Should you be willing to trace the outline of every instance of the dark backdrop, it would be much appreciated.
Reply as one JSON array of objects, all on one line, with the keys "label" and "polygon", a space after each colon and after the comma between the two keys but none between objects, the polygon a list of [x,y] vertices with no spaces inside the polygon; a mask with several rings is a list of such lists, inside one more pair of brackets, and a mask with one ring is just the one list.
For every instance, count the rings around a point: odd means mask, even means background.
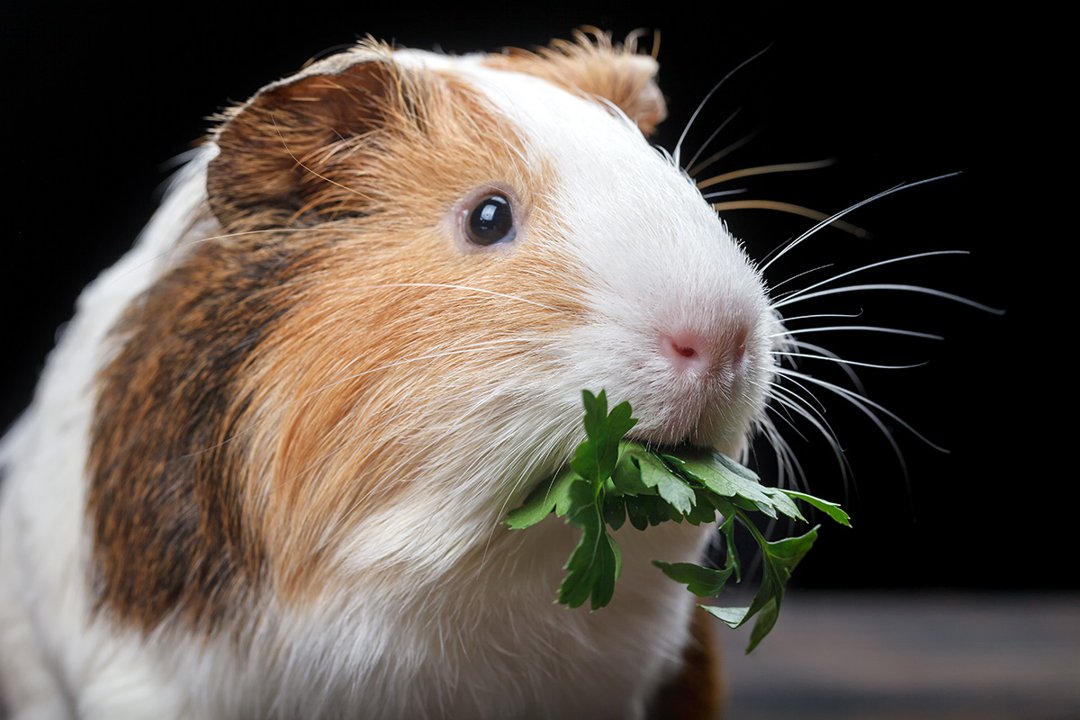
[{"label": "dark backdrop", "polygon": [[[1040,154],[1046,132],[1031,87],[1040,51],[1029,29],[1012,17],[969,17],[942,4],[904,4],[857,14],[776,2],[685,11],[673,6],[632,13],[617,4],[579,3],[576,9],[473,3],[432,11],[330,3],[259,3],[245,9],[211,10],[203,4],[127,13],[87,7],[64,9],[20,2],[0,8],[4,82],[4,249],[1,424],[8,425],[27,401],[57,327],[68,317],[79,289],[127,248],[152,211],[171,158],[189,148],[207,128],[205,117],[325,51],[367,34],[407,46],[461,51],[541,44],[580,25],[595,24],[622,36],[637,27],[661,30],[661,79],[671,114],[656,142],[670,149],[699,100],[730,69],[770,43],[770,51],[739,74],[708,106],[686,141],[692,151],[737,107],[743,110],[715,144],[719,148],[755,132],[753,141],[718,165],[718,170],[767,163],[835,158],[835,166],[815,172],[745,181],[747,196],[781,199],[833,212],[898,183],[959,171],[962,175],[890,197],[850,217],[874,235],[862,239],[827,230],[774,269],[773,282],[829,262],[842,269],[885,258],[935,249],[968,249],[970,257],[918,261],[867,274],[864,281],[922,284],[1007,309],[1003,318],[948,302],[886,292],[840,297],[813,310],[865,312],[858,321],[946,335],[945,342],[853,334],[818,338],[845,357],[876,363],[928,363],[918,369],[861,373],[871,396],[952,452],[938,453],[886,417],[907,461],[908,477],[876,426],[842,400],[819,392],[826,416],[839,437],[855,475],[846,485],[825,443],[804,425],[785,431],[803,462],[812,492],[846,501],[855,518],[855,530],[829,527],[795,579],[802,586],[882,588],[1078,588],[1080,579],[1068,560],[1070,478],[1061,459],[1068,422],[1047,419],[1046,405],[1071,405],[1068,374],[1056,369],[1055,336],[1039,328],[1051,303],[1044,270],[1049,256],[1032,221],[1032,158]],[[748,210],[727,215],[732,228],[758,258],[810,223]],[[823,367],[823,378],[843,379],[833,368]]]}]

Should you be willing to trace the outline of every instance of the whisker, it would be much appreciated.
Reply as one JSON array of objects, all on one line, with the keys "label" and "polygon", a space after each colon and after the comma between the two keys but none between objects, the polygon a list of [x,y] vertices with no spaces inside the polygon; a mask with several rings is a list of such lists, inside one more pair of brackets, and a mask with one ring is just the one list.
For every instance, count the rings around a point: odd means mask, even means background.
[{"label": "whisker", "polygon": [[767,337],[793,336],[812,333],[846,331],[876,332],[914,337],[933,340],[943,340],[944,336],[909,330],[876,326],[839,325],[841,326],[829,326],[795,329],[773,334]]},{"label": "whisker", "polygon": [[793,420],[790,416],[790,409],[787,404],[781,400],[770,395],[769,399],[774,401],[784,411],[784,415],[780,413],[777,407],[772,404],[766,405],[766,410],[771,412],[777,417],[784,421],[802,440],[809,442],[809,440],[803,432],[795,425]]},{"label": "whisker", "polygon": [[[687,163],[688,167],[693,166],[696,161],[701,154],[711,143],[724,128],[741,112],[742,108],[740,107],[730,114],[711,134]],[[692,178],[695,174],[693,170],[687,172]]]},{"label": "whisker", "polygon": [[869,290],[909,292],[928,295],[960,303],[996,315],[1004,315],[1004,310],[997,309],[961,296],[922,286],[898,284],[867,284],[861,285],[845,286],[801,295],[775,303],[772,307],[775,309],[806,300],[845,293],[865,291]]},{"label": "whisker", "polygon": [[705,200],[710,200],[715,198],[740,194],[747,192],[747,188],[737,188],[728,190],[716,191],[702,195]]},{"label": "whisker", "polygon": [[958,175],[954,172],[904,184],[899,184],[854,204],[843,210],[821,221],[794,239],[760,269],[763,274],[772,263],[831,223],[862,207],[895,193]]},{"label": "whisker", "polygon": [[[863,395],[867,394],[866,389],[856,371],[848,365],[844,364],[840,364],[840,368],[848,377],[859,393]],[[815,351],[832,358],[840,359],[839,356],[826,348],[814,344],[792,339],[791,342],[795,347]]]},{"label": "whisker", "polygon": [[558,313],[558,309],[542,303],[519,296],[476,287],[444,283],[386,283],[381,284],[354,286],[359,289],[406,288],[418,288],[422,287],[468,291],[522,302],[553,311]]},{"label": "whisker", "polygon": [[[796,399],[804,403],[807,401],[790,390],[774,384],[773,389],[777,391],[784,391],[792,400],[787,401],[775,394],[771,396],[773,400],[791,409],[815,428],[827,442],[835,457],[842,476],[846,483],[850,475],[850,467],[847,462],[842,448],[834,430],[821,413],[811,413],[809,406],[803,407],[797,404]],[[800,433],[801,437],[809,442],[805,436]]]},{"label": "whisker", "polygon": [[799,216],[819,221],[860,238],[866,238],[870,236],[869,231],[851,223],[833,218],[822,212],[796,204],[779,201],[761,199],[759,200],[752,200],[730,201],[712,204],[713,209],[718,212],[733,210],[771,210]]},{"label": "whisker", "polygon": [[[907,464],[900,447],[893,434],[875,413],[858,400],[869,401],[853,393],[849,395],[839,394],[869,419],[882,434],[896,457],[902,473],[909,496],[911,492],[910,476]],[[826,388],[836,392],[844,389],[837,386]],[[807,378],[827,387],[829,385],[812,378]],[[929,442],[929,444],[943,452],[947,451]],[[908,425],[894,416],[893,417],[910,429]],[[849,486],[845,477],[845,489]],[[878,405],[882,411],[892,415]],[[917,434],[921,439],[926,440]]]},{"label": "whisker", "polygon": [[773,46],[770,44],[747,59],[742,62],[729,72],[710,90],[699,104],[685,126],[676,144],[673,156],[676,165],[682,165],[679,161],[681,150],[681,146],[693,124],[705,106],[711,98],[729,79],[743,68],[757,59],[770,49]]},{"label": "whisker", "polygon": [[[824,417],[824,407],[820,410],[813,407],[807,400],[791,389],[778,384],[773,384],[771,399],[793,410],[805,419],[813,423],[822,432],[835,440],[837,436]],[[783,398],[782,396],[774,393],[783,393]],[[824,432],[827,427],[828,433]]]},{"label": "whisker", "polygon": [[699,190],[741,178],[762,175],[804,171],[824,168],[836,163],[831,158],[826,160],[775,164],[757,166],[730,171],[696,183]]},{"label": "whisker", "polygon": [[790,445],[780,433],[771,419],[766,417],[760,422],[760,431],[775,452],[778,469],[778,484],[783,485],[786,479],[790,476],[792,486],[796,489],[807,487],[806,474]]},{"label": "whisker", "polygon": [[969,251],[959,250],[943,250],[939,251],[926,252],[897,257],[868,264],[843,272],[809,286],[798,291],[793,297],[797,297],[842,278],[861,272],[879,267],[911,260],[950,255],[969,255]]},{"label": "whisker", "polygon": [[832,267],[834,263],[827,263],[808,270],[806,270],[790,277],[774,285],[770,290],[775,290],[780,287],[799,278],[826,268]]},{"label": "whisker", "polygon": [[[863,313],[861,311],[855,314],[837,313],[814,314],[788,317],[781,317],[782,321],[785,325],[792,322],[811,319],[832,318],[841,318],[848,319],[860,317]],[[778,333],[779,335],[788,334],[786,333]]]},{"label": "whisker", "polygon": [[[777,373],[787,377],[793,376],[819,386],[847,399],[869,416],[874,418],[883,429],[885,427],[878,417],[865,406],[872,408],[884,414],[899,424],[931,448],[947,454],[949,450],[931,441],[906,421],[880,404],[843,387],[794,370],[783,368],[777,368]],[[893,436],[885,430],[891,440]]]},{"label": "whisker", "polygon": [[840,358],[806,353],[772,351],[772,354],[777,356],[806,358],[832,362],[846,365],[879,369],[893,370],[908,369],[925,366],[926,362],[903,365],[895,365],[877,364],[857,361],[853,361]]},{"label": "whisker", "polygon": [[758,132],[754,131],[731,143],[707,158],[696,166],[687,171],[688,177],[693,177],[703,170],[727,156],[733,153],[750,142],[757,137]]},{"label": "whisker", "polygon": [[788,377],[787,380],[806,393],[806,397],[801,396],[796,393],[790,388],[783,387],[779,381],[773,380],[772,388],[776,390],[783,390],[790,395],[794,396],[800,400],[806,407],[814,409],[814,412],[825,421],[824,415],[827,411],[824,405],[809,388],[792,378]]}]

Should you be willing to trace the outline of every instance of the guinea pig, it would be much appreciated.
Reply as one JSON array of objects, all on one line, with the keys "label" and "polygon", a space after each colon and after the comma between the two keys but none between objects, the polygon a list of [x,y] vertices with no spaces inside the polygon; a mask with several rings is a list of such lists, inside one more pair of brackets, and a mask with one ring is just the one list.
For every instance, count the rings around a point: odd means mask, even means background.
[{"label": "guinea pig", "polygon": [[84,290],[27,411],[3,440],[0,509],[0,688],[12,718],[591,718],[710,717],[720,712],[715,653],[692,595],[660,575],[651,560],[696,561],[715,528],[669,523],[643,531],[621,528],[622,574],[612,602],[599,612],[552,602],[579,530],[553,517],[523,533],[507,529],[505,515],[562,466],[581,439],[581,391],[605,389],[612,401],[629,400],[639,420],[632,437],[650,444],[688,443],[738,456],[762,420],[783,331],[758,270],[678,163],[646,139],[666,113],[653,58],[598,34],[533,52],[450,56],[365,42],[270,84],[227,113],[182,170],[132,250]]}]

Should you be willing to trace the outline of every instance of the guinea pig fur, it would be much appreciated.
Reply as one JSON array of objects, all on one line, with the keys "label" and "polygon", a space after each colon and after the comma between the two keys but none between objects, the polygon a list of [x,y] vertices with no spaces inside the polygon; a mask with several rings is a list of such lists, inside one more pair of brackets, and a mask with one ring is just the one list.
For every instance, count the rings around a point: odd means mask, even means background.
[{"label": "guinea pig fur", "polygon": [[682,524],[619,530],[623,573],[609,608],[571,610],[552,602],[579,530],[553,517],[524,533],[506,529],[505,514],[562,465],[582,437],[580,396],[585,387],[634,404],[637,438],[652,443],[688,442],[738,455],[762,415],[780,329],[756,269],[684,172],[645,138],[666,114],[653,59],[600,34],[538,51],[454,57],[366,42],[271,84],[228,113],[184,168],[133,249],[82,292],[75,316],[48,361],[34,400],[0,448],[0,688],[12,718],[647,718],[658,703],[669,717],[710,717],[720,708],[711,650],[692,596],[649,564],[698,560],[715,530]]}]

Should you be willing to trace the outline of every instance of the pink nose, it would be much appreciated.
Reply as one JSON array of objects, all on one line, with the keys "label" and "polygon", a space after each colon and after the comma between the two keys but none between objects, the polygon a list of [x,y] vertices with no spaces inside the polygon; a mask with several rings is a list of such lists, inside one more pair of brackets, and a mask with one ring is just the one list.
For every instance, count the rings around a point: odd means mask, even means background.
[{"label": "pink nose", "polygon": [[670,333],[662,333],[660,337],[660,352],[678,372],[705,372],[728,364],[733,368],[741,363],[746,352],[747,330],[739,327],[735,332],[722,337],[710,338],[700,333],[689,331]]}]

